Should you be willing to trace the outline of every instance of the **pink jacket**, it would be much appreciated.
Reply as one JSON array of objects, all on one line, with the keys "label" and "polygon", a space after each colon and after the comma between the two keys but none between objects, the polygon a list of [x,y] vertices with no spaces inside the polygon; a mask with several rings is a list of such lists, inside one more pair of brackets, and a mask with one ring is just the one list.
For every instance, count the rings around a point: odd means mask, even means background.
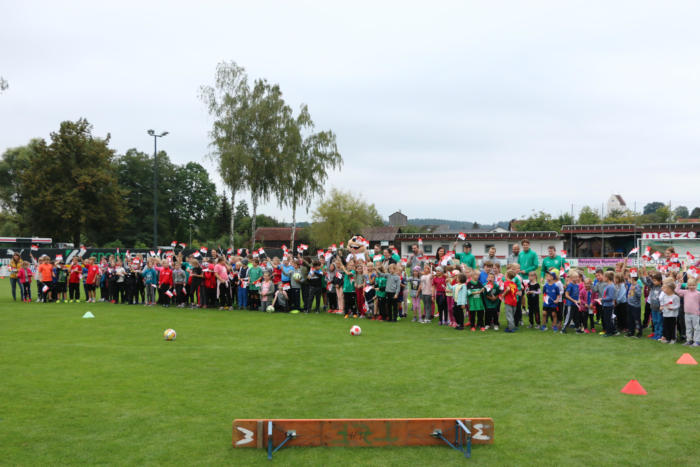
[{"label": "pink jacket", "polygon": [[680,285],[675,288],[675,293],[684,299],[684,310],[685,314],[700,315],[700,294],[697,290],[681,289]]}]

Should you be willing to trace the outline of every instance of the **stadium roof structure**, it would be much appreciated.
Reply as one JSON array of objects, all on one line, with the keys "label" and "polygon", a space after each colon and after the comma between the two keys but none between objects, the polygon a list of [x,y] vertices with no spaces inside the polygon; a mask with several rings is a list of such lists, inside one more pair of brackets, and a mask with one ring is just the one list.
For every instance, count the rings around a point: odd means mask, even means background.
[{"label": "stadium roof structure", "polygon": [[[539,239],[556,239],[561,235],[555,231],[515,231],[497,232],[473,231],[471,232],[464,232],[466,236],[466,240],[508,240]],[[445,240],[452,241],[456,240],[456,233],[399,233],[396,237],[397,240],[411,241],[420,238],[424,240],[429,240],[443,241]]]}]

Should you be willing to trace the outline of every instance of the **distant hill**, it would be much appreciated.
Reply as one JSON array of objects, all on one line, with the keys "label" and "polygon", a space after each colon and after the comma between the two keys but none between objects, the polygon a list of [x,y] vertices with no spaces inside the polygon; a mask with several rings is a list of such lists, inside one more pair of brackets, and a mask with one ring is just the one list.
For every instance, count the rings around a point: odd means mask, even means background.
[{"label": "distant hill", "polygon": [[483,224],[473,221],[439,219],[435,218],[414,218],[412,219],[408,219],[408,224],[420,226],[425,225],[448,225],[450,230],[462,231],[472,230],[477,228],[482,229],[491,229],[496,227],[500,227],[507,229],[509,225],[509,221],[503,221],[493,224]]}]

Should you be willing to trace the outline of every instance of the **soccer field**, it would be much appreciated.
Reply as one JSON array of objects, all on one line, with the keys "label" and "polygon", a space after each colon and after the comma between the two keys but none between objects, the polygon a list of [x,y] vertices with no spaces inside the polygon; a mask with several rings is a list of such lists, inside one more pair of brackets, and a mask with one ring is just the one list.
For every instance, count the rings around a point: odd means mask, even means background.
[{"label": "soccer field", "polygon": [[[82,464],[271,465],[263,450],[231,448],[232,420],[238,418],[493,417],[495,426],[495,444],[474,446],[470,461],[446,446],[403,448],[282,448],[272,461],[279,465],[539,465],[697,465],[700,443],[697,409],[700,405],[700,366],[674,364],[684,351],[700,360],[699,349],[660,344],[656,341],[522,330],[515,334],[470,332],[403,321],[395,323],[343,319],[337,315],[291,315],[254,312],[150,308],[107,304],[13,304],[6,278],[0,284],[0,463],[21,465]],[[618,392],[631,379],[638,379],[650,395],[636,397]],[[178,340],[168,343],[161,338],[164,328],[176,328]],[[347,331],[353,323],[362,326],[363,336],[351,337]],[[87,309],[94,313],[95,319],[80,318]]]}]

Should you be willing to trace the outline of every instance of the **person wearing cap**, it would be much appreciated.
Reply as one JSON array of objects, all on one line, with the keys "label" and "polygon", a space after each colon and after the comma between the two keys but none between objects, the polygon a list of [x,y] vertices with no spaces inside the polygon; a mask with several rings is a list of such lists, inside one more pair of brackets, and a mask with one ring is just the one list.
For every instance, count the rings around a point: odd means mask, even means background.
[{"label": "person wearing cap", "polygon": [[16,289],[18,285],[19,285],[20,295],[21,300],[24,301],[24,290],[23,286],[19,284],[18,275],[18,271],[22,268],[22,260],[19,253],[14,252],[9,264],[10,278],[10,282],[13,300],[16,301]]},{"label": "person wearing cap", "polygon": [[[474,256],[471,252],[472,246],[470,242],[465,242],[463,245],[463,252],[455,254],[455,257],[463,264],[473,269],[477,269],[476,260]],[[456,249],[457,241],[452,244],[453,251]]]},{"label": "person wearing cap", "polygon": [[521,240],[522,250],[518,256],[518,262],[521,268],[520,275],[522,279],[527,279],[528,274],[532,271],[536,271],[539,265],[539,261],[538,256],[534,251],[530,249],[530,241],[526,239]]}]

